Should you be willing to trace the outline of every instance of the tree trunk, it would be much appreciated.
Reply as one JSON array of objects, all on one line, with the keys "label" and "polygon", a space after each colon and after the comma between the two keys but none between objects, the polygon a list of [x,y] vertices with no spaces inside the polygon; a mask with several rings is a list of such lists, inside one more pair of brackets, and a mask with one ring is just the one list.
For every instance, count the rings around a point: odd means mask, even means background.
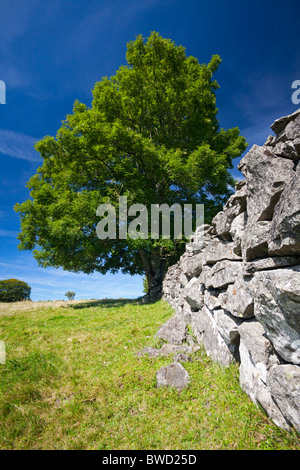
[{"label": "tree trunk", "polygon": [[146,302],[154,302],[162,298],[162,285],[165,273],[166,264],[166,260],[160,257],[157,253],[153,252],[146,254],[144,250],[140,250],[140,254],[145,274],[147,279],[148,289],[147,294],[142,298]]}]

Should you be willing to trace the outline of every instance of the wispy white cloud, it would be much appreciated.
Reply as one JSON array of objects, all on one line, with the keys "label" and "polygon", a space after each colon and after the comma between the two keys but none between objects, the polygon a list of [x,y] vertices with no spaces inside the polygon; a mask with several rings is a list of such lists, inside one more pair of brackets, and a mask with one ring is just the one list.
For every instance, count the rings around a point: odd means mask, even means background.
[{"label": "wispy white cloud", "polygon": [[15,132],[8,130],[0,130],[0,153],[6,155],[16,158],[25,160],[33,162],[38,162],[42,160],[39,154],[34,148],[34,143],[38,140],[30,136],[20,133]]},{"label": "wispy white cloud", "polygon": [[45,269],[38,267],[36,262],[29,253],[20,253],[19,256],[9,259],[2,259],[0,263],[0,279],[16,278],[26,281],[31,287],[31,296],[32,300],[50,300],[65,299],[65,293],[69,290],[75,291],[76,295],[76,299],[107,298],[135,298],[142,295],[142,280],[141,276],[134,276],[108,273],[105,275],[98,273],[87,275],[83,273],[75,273],[69,272],[59,269],[49,268]]},{"label": "wispy white cloud", "polygon": [[0,237],[11,237],[16,238],[18,233],[17,231],[11,230],[0,229]]}]

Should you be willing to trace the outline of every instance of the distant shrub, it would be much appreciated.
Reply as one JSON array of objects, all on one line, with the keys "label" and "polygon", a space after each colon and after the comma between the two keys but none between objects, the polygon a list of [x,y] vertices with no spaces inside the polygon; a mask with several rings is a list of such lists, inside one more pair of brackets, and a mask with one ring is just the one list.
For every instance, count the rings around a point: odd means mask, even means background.
[{"label": "distant shrub", "polygon": [[65,293],[65,296],[67,296],[68,300],[73,300],[75,297],[75,292],[71,291],[69,291]]},{"label": "distant shrub", "polygon": [[30,300],[30,296],[31,288],[26,282],[16,279],[9,279],[0,281],[0,302],[13,302],[25,300]]}]

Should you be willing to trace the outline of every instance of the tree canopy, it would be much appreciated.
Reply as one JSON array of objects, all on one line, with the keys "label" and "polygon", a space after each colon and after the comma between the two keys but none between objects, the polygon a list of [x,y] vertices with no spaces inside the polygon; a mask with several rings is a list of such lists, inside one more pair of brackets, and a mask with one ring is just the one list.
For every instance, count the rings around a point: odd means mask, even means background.
[{"label": "tree canopy", "polygon": [[91,273],[95,271],[103,273],[120,271],[132,274],[146,274],[149,290],[160,286],[165,270],[178,259],[184,248],[185,240],[181,239],[114,239],[98,240],[95,227],[99,221],[95,211],[100,204],[111,203],[118,209],[119,195],[126,196],[129,204],[139,203],[148,207],[152,204],[204,204],[207,223],[220,210],[232,191],[234,181],[229,171],[233,159],[240,156],[247,146],[237,127],[227,130],[220,128],[217,117],[216,98],[217,83],[213,76],[222,61],[218,55],[214,55],[208,64],[200,64],[196,58],[186,55],[185,48],[153,32],[146,41],[141,35],[127,45],[127,64],[120,67],[114,76],[103,78],[95,84],[91,106],[75,101],[72,114],[67,115],[56,135],[43,137],[35,146],[44,162],[27,184],[31,198],[14,208],[21,216],[20,249],[32,251],[40,266],[62,267],[68,271]]},{"label": "tree canopy", "polygon": [[26,300],[30,300],[31,287],[24,281],[16,279],[6,279],[0,281],[0,302],[14,302]]}]

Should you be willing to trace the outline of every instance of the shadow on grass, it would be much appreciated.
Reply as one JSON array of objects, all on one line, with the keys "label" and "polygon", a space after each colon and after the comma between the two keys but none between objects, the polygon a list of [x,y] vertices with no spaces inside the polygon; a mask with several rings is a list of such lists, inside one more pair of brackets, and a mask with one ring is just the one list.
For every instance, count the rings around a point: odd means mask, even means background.
[{"label": "shadow on grass", "polygon": [[127,304],[143,304],[142,300],[140,299],[101,299],[97,300],[92,300],[85,302],[73,305],[68,306],[74,309],[82,309],[92,307],[98,307],[113,308],[125,306]]},{"label": "shadow on grass", "polygon": [[86,301],[76,304],[67,306],[76,309],[82,309],[92,307],[98,307],[113,308],[125,306],[126,304],[145,305],[154,304],[160,300],[156,300],[144,302],[146,301],[141,297],[134,299],[98,299]]}]

